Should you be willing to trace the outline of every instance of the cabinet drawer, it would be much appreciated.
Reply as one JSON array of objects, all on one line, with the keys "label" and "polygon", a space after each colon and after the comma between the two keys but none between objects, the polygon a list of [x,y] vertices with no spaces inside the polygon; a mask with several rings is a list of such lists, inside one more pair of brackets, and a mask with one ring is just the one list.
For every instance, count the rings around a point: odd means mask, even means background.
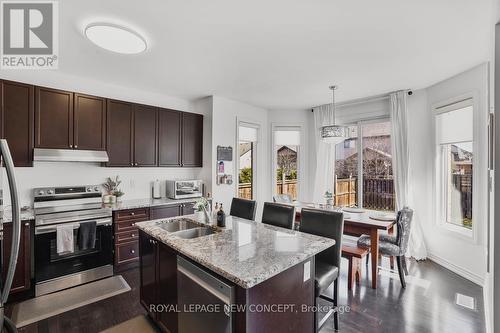
[{"label": "cabinet drawer", "polygon": [[115,233],[118,233],[123,231],[127,231],[136,230],[135,224],[138,222],[144,221],[142,220],[134,220],[130,219],[132,220],[119,221],[116,223],[115,224]]},{"label": "cabinet drawer", "polygon": [[134,228],[134,229],[127,231],[119,232],[115,234],[115,242],[116,244],[138,240],[138,232],[137,228]]},{"label": "cabinet drawer", "polygon": [[136,241],[116,245],[115,252],[115,263],[118,264],[129,263],[127,262],[137,261],[139,258],[139,244],[138,240]]},{"label": "cabinet drawer", "polygon": [[149,220],[149,208],[138,208],[140,209],[123,210],[117,211],[115,214],[115,221],[118,222],[133,219],[139,221]]}]

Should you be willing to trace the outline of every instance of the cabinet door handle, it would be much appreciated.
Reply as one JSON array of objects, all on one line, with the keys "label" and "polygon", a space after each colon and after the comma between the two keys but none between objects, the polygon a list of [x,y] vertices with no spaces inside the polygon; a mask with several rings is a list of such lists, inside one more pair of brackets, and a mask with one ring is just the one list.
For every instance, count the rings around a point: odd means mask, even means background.
[{"label": "cabinet door handle", "polygon": [[133,163],[130,163],[131,166],[133,166]]},{"label": "cabinet door handle", "polygon": [[130,224],[133,226],[135,226],[135,223]]},{"label": "cabinet door handle", "polygon": [[73,148],[73,145],[70,144],[69,147],[72,148]]},{"label": "cabinet door handle", "polygon": [[131,250],[130,252],[131,254],[135,254],[135,250]]},{"label": "cabinet door handle", "polygon": [[74,148],[78,148],[77,144],[76,146],[75,144]]},{"label": "cabinet door handle", "polygon": [[131,215],[134,216],[135,214],[135,212],[131,212]]},{"label": "cabinet door handle", "polygon": [[135,234],[131,234],[131,237],[135,237]]},{"label": "cabinet door handle", "polygon": [[23,225],[26,226],[30,226],[30,224],[31,223],[27,222]]}]

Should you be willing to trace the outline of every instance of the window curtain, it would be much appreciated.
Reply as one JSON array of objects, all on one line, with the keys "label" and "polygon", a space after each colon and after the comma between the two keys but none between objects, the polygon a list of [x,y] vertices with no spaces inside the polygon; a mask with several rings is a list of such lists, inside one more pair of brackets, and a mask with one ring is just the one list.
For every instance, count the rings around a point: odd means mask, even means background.
[{"label": "window curtain", "polygon": [[[390,94],[391,136],[394,182],[397,209],[399,210],[406,206],[412,207],[409,201],[409,193],[410,189],[409,174],[410,159],[408,141],[408,118],[407,95],[407,91],[400,91]],[[417,260],[424,260],[427,256],[427,251],[420,222],[418,219],[418,212],[414,212],[410,235],[409,247],[407,254]]]},{"label": "window curtain", "polygon": [[320,203],[324,202],[324,195],[327,190],[333,192],[334,180],[334,158],[335,146],[332,144],[328,144],[322,141],[320,130],[322,126],[330,125],[334,123],[334,116],[333,109],[331,104],[326,104],[313,109],[314,113],[315,138],[316,140],[316,168],[313,191],[313,202]]}]

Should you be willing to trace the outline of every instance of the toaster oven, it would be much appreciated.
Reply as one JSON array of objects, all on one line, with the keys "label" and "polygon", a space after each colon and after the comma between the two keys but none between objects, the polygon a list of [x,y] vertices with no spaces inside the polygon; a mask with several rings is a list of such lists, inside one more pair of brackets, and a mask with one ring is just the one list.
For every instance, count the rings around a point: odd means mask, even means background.
[{"label": "toaster oven", "polygon": [[168,198],[174,199],[195,198],[203,196],[202,189],[202,180],[167,180],[166,187],[166,193]]}]

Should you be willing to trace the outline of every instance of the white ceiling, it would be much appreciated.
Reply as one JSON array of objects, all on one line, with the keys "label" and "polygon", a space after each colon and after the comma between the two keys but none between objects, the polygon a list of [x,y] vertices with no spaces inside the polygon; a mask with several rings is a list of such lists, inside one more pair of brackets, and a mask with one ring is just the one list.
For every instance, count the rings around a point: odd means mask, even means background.
[{"label": "white ceiling", "polygon": [[[330,102],[329,84],[339,84],[338,101],[379,94],[398,89],[425,87],[489,59],[491,36],[490,18],[492,6],[490,0],[256,0],[249,1],[231,0],[152,0],[134,1],[111,0],[60,1],[60,72],[87,77],[114,84],[191,99],[209,95],[218,95],[271,109],[300,109]],[[82,32],[85,25],[97,21],[124,23],[143,34],[149,42],[148,52],[138,55],[119,55],[98,48],[85,39]]]}]

